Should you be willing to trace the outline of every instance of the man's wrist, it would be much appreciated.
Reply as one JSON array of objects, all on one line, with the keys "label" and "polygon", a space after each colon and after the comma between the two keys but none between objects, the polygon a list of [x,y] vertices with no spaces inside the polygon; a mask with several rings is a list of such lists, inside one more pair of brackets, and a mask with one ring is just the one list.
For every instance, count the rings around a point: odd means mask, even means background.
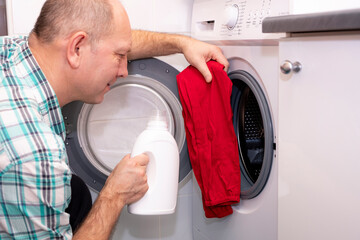
[{"label": "man's wrist", "polygon": [[97,200],[105,204],[112,206],[114,211],[116,211],[119,209],[120,212],[121,210],[126,204],[124,199],[118,196],[116,196],[115,192],[107,189],[105,184],[103,189],[99,194]]},{"label": "man's wrist", "polygon": [[174,39],[173,42],[174,40],[174,48],[176,48],[179,54],[180,53],[184,53],[185,48],[187,45],[189,40],[191,40],[191,38],[187,36],[183,35],[173,35]]}]

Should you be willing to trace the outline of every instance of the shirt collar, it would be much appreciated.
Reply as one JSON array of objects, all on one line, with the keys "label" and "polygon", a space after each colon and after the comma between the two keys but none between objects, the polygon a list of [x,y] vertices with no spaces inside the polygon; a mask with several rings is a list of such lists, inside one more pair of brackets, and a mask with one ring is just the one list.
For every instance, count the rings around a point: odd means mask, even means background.
[{"label": "shirt collar", "polygon": [[53,89],[50,84],[31,51],[28,44],[28,38],[26,38],[22,49],[23,54],[25,54],[25,60],[27,65],[28,63],[29,68],[33,69],[32,74],[34,74],[36,80],[38,80],[33,83],[37,86],[38,93],[36,97],[39,104],[41,114],[49,116],[47,120],[51,128],[57,135],[61,135],[64,140],[66,135],[65,131],[65,127],[62,114],[61,113],[61,109],[56,95]]}]

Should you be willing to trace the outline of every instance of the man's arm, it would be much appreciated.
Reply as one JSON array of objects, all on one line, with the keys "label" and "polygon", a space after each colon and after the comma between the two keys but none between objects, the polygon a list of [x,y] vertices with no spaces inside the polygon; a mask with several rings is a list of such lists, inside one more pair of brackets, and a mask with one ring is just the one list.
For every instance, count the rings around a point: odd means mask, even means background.
[{"label": "man's arm", "polygon": [[186,39],[187,37],[179,35],[173,34],[169,34],[153,32],[140,30],[132,30],[132,46],[131,50],[128,55],[128,59],[131,60],[156,56],[160,56],[167,55],[175,53],[181,53],[182,51],[180,46],[181,38]]},{"label": "man's arm", "polygon": [[177,53],[183,53],[188,62],[199,70],[207,81],[210,82],[212,77],[210,72],[205,63],[211,60],[214,60],[224,65],[224,69],[226,72],[229,65],[227,60],[222,53],[221,49],[218,47],[183,35],[159,33],[139,30],[132,30],[132,48],[128,55],[128,59],[130,60],[150,57],[167,55]]},{"label": "man's arm", "polygon": [[146,171],[146,167],[148,163],[148,157],[142,154],[130,159],[129,155],[125,156],[115,168],[108,178],[103,189],[100,193],[91,210],[85,220],[80,227],[78,231],[75,232],[73,239],[78,240],[82,239],[87,240],[93,240],[109,239],[112,230],[115,225],[120,214],[124,206],[138,200],[145,194],[148,189]]}]

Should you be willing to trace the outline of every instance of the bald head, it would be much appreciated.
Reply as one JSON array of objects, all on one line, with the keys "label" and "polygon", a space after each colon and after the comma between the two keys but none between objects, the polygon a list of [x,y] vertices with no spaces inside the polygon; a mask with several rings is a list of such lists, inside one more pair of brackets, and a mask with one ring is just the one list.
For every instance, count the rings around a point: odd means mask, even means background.
[{"label": "bald head", "polygon": [[49,43],[58,37],[66,37],[78,31],[85,31],[89,36],[90,40],[97,41],[102,37],[110,34],[114,24],[114,7],[117,8],[122,7],[119,1],[113,0],[47,0],[43,6],[40,14],[32,31],[41,42],[45,43]]}]

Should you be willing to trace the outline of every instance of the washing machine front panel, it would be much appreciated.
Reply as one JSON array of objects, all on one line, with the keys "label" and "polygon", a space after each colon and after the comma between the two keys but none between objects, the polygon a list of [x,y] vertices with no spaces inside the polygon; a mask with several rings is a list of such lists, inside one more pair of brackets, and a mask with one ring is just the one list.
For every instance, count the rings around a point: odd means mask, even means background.
[{"label": "washing machine front panel", "polygon": [[147,123],[156,112],[161,112],[167,121],[169,130],[175,138],[180,150],[180,158],[179,181],[185,178],[191,169],[185,137],[185,132],[176,82],[177,70],[169,65],[157,59],[145,59],[129,62],[128,66],[129,76],[124,79],[119,79],[105,96],[104,101],[100,104],[93,105],[80,102],[73,102],[63,107],[63,114],[67,131],[66,145],[71,168],[77,174],[95,191],[101,190],[108,176],[116,165],[126,154],[130,153],[137,136],[146,128]]}]

